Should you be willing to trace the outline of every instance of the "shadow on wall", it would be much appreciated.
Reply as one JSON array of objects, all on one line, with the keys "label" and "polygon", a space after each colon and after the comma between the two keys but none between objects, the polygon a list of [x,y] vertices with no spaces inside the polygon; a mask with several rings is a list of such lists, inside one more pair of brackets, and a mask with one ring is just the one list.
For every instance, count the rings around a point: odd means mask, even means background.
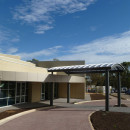
[{"label": "shadow on wall", "polygon": [[44,82],[69,82],[71,78],[71,76],[65,75],[55,75],[49,74],[46,78]]}]

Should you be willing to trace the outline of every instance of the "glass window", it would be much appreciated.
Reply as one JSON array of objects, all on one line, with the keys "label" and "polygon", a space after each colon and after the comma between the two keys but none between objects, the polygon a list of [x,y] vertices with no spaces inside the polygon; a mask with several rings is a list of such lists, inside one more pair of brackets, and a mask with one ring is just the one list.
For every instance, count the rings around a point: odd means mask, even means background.
[{"label": "glass window", "polygon": [[9,97],[11,98],[15,97],[15,90],[9,90]]},{"label": "glass window", "polygon": [[43,82],[42,87],[42,93],[45,93],[45,84]]},{"label": "glass window", "polygon": [[42,100],[45,100],[45,94],[42,94],[42,98],[41,96]]},{"label": "glass window", "polygon": [[25,99],[24,101],[25,97],[26,96],[22,96],[21,98],[21,102],[25,102]]},{"label": "glass window", "polygon": [[26,82],[15,82],[1,81],[0,84],[1,85],[3,86],[0,86],[1,90],[0,88],[0,107],[3,106],[12,105],[16,103],[17,105],[17,103],[21,103],[26,101],[27,103],[28,99],[28,93],[27,95],[28,91],[27,87],[28,88],[27,86],[26,88]]},{"label": "glass window", "polygon": [[26,89],[26,91],[25,95],[28,95],[28,89]]},{"label": "glass window", "polygon": [[24,83],[22,83],[22,95],[25,95],[26,88],[26,84]]},{"label": "glass window", "polygon": [[5,106],[7,106],[7,99],[0,99],[0,107]]},{"label": "glass window", "polygon": [[0,98],[3,98],[8,97],[8,90],[0,90]]},{"label": "glass window", "polygon": [[12,105],[15,104],[15,98],[9,98],[8,101],[8,105]]},{"label": "glass window", "polygon": [[8,82],[2,81],[1,84],[1,89],[8,89]]},{"label": "glass window", "polygon": [[41,93],[41,100],[45,100],[45,83],[42,84]]},{"label": "glass window", "polygon": [[16,83],[17,82],[9,82],[9,89],[15,89]]},{"label": "glass window", "polygon": [[28,102],[28,96],[25,96],[25,102]]},{"label": "glass window", "polygon": [[20,97],[16,97],[16,103],[20,103]]},{"label": "glass window", "polygon": [[20,96],[20,83],[17,83],[17,90],[16,95],[19,96]]}]

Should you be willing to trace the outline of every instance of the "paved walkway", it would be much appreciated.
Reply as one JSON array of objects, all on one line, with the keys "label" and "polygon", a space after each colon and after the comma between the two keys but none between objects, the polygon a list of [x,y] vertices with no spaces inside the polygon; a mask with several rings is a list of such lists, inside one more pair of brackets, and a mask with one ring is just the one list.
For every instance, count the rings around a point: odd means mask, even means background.
[{"label": "paved walkway", "polygon": [[[130,100],[130,95],[123,93],[121,93],[121,98],[123,98],[129,100]],[[110,94],[117,97],[117,93],[114,93]]]},{"label": "paved walkway", "polygon": [[53,109],[47,110],[42,110],[38,111],[22,116],[7,123],[1,126],[0,125],[0,130],[91,130],[91,128],[88,119],[89,114],[93,112],[94,111],[89,111],[80,109],[72,108],[57,108]]},{"label": "paved walkway", "polygon": [[[43,109],[29,114],[25,115],[13,120],[6,123],[1,126],[0,125],[0,130],[43,130],[91,130],[91,128],[88,119],[88,115],[96,110],[105,110],[105,100],[99,101],[95,101],[87,102],[80,104],[75,104],[73,103],[77,101],[73,99],[71,99],[71,103],[66,103],[66,99],[57,99],[55,100],[54,101],[54,105],[57,106],[57,107],[53,109],[45,110]],[[116,103],[117,105],[117,98],[109,96],[112,98],[108,101],[110,101],[110,111],[122,112],[126,112],[130,113],[130,101],[126,100],[121,100],[123,105],[124,104],[125,104],[129,107],[113,107]],[[42,104],[42,103],[47,105],[51,102],[48,101],[43,102],[39,103]]]}]

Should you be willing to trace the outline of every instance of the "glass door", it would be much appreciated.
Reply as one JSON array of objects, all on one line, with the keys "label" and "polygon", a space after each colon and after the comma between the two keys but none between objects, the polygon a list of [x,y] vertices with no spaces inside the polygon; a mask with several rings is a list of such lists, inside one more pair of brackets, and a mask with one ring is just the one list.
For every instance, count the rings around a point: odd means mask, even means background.
[{"label": "glass door", "polygon": [[26,90],[26,83],[21,83],[21,103],[24,103],[25,102]]},{"label": "glass door", "polygon": [[16,104],[23,103],[25,102],[26,92],[26,83],[22,82],[17,82],[16,89],[16,101],[15,99],[16,103]]},{"label": "glass door", "polygon": [[20,86],[21,88],[21,83],[19,82],[17,82],[16,87],[16,101],[15,99],[16,103],[14,104],[17,104],[21,102],[21,101],[20,97],[21,99],[20,95],[21,93]]}]

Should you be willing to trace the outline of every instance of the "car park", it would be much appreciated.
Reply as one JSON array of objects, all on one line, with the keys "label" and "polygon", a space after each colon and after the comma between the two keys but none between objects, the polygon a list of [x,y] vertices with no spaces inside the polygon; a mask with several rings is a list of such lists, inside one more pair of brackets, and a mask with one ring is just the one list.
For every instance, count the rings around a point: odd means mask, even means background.
[{"label": "car park", "polygon": [[127,91],[127,87],[122,87],[121,90],[122,93],[125,93]]},{"label": "car park", "polygon": [[126,94],[130,95],[130,89],[125,92]]}]

